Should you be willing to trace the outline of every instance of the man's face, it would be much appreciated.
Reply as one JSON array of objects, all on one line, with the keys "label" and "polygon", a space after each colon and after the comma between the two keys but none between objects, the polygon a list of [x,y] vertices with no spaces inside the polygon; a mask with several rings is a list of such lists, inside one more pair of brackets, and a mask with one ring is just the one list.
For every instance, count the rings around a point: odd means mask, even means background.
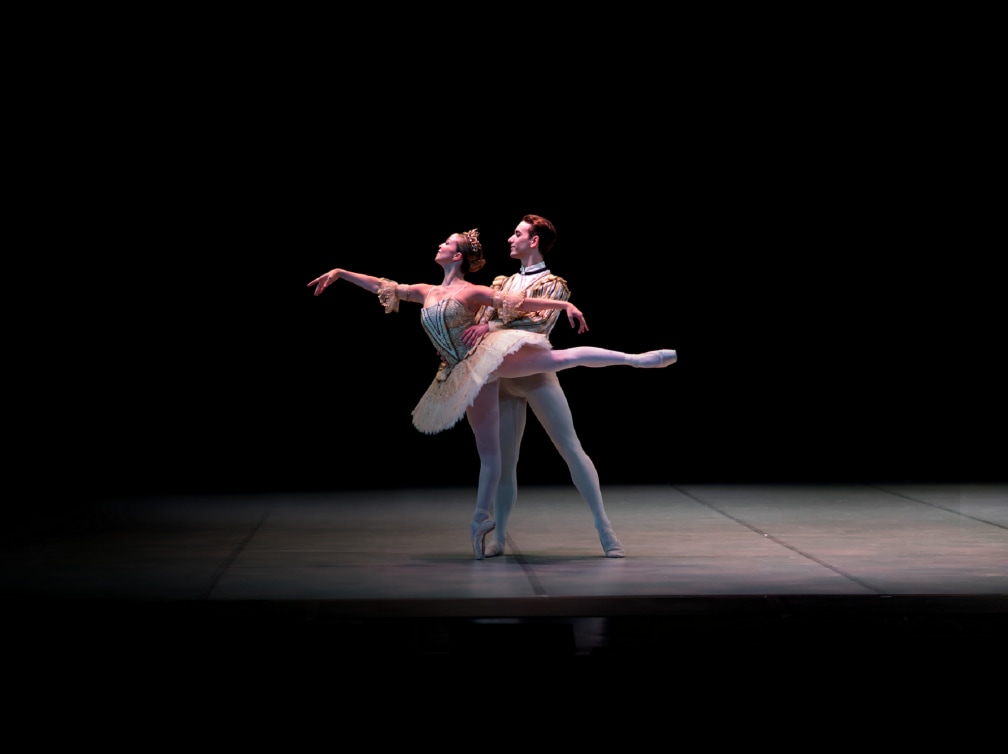
[{"label": "man's face", "polygon": [[533,249],[533,239],[537,238],[533,233],[533,226],[523,221],[518,224],[509,240],[510,250],[510,257],[517,259],[526,259]]}]

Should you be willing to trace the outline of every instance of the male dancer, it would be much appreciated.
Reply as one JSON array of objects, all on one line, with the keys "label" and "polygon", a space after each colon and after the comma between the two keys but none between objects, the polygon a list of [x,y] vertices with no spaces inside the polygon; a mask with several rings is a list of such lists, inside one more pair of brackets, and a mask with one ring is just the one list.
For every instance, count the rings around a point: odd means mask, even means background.
[{"label": "male dancer", "polygon": [[[517,464],[526,418],[526,406],[530,407],[567,464],[575,487],[590,507],[605,555],[610,558],[624,558],[626,553],[605,512],[598,474],[593,462],[583,449],[574,428],[572,414],[556,373],[545,373],[528,377],[499,379],[499,394],[502,473],[493,504],[493,515],[496,522],[492,540],[486,544],[485,558],[504,554],[508,519],[517,499]],[[525,291],[527,296],[563,300],[569,300],[570,292],[565,280],[549,272],[543,259],[555,243],[557,234],[552,222],[543,217],[529,214],[522,217],[509,240],[511,257],[521,262],[519,274],[496,277],[490,286],[510,294]],[[522,313],[508,324],[503,323],[496,310],[486,306],[475,316],[478,323],[464,333],[463,342],[471,348],[492,328],[512,327],[550,334],[561,310],[546,310],[530,313]]]}]

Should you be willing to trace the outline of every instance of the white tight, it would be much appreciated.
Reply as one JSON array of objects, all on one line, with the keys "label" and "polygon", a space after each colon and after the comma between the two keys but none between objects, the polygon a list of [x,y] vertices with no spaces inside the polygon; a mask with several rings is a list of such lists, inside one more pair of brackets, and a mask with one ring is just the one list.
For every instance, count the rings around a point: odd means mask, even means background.
[{"label": "white tight", "polygon": [[525,347],[507,355],[493,376],[507,378],[523,377],[546,372],[556,372],[580,366],[594,368],[621,365],[632,365],[641,355],[588,346],[580,346],[562,349],[550,350],[532,347]]},{"label": "white tight", "polygon": [[502,546],[506,543],[508,520],[518,498],[517,467],[529,407],[567,465],[574,486],[588,505],[592,514],[594,526],[600,533],[612,527],[604,507],[598,472],[593,462],[583,448],[575,429],[572,415],[567,398],[555,372],[502,380],[499,385],[500,444],[502,465],[501,478],[494,496],[492,512],[496,523],[492,538]]},{"label": "white tight", "polygon": [[[491,506],[500,483],[502,472],[501,421],[497,378],[518,378],[582,366],[594,368],[621,365],[637,366],[640,359],[647,360],[648,354],[632,354],[589,346],[553,350],[525,347],[507,356],[467,410],[467,417],[475,437],[480,462],[480,470],[474,520],[482,520],[490,515]],[[573,429],[565,397],[562,406],[556,402],[551,409],[557,413],[557,427],[570,424],[570,430],[563,447],[554,439],[555,443],[570,467],[575,485],[591,506],[597,524],[609,525],[602,506],[600,491],[595,497],[594,490],[598,489],[598,478],[594,466],[585,454],[582,460],[576,454],[583,454]],[[507,533],[505,528],[499,535],[503,537]],[[509,448],[509,453],[517,453],[516,449]],[[512,473],[509,460],[509,478]],[[568,417],[561,416],[565,410]]]}]

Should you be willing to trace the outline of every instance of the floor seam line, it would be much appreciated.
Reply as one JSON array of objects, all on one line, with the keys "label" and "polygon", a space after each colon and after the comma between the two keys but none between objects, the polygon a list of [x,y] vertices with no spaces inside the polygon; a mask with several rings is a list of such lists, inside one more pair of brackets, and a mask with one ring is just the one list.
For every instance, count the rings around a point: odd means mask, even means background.
[{"label": "floor seam line", "polygon": [[886,493],[892,495],[917,503],[927,506],[984,524],[996,527],[1001,529],[1008,530],[1008,526],[983,519],[930,502],[876,485],[868,484],[868,486]]},{"label": "floor seam line", "polygon": [[228,556],[219,564],[210,580],[208,587],[205,592],[203,599],[209,599],[216,586],[220,579],[246,547],[256,534],[265,522],[271,512],[268,509],[257,522],[250,528]]},{"label": "floor seam line", "polygon": [[512,553],[512,555],[522,568],[524,573],[529,581],[535,595],[542,597],[547,597],[548,595],[534,569],[521,552],[517,546],[512,536],[509,533],[506,537],[507,543]]},{"label": "floor seam line", "polygon": [[698,503],[714,511],[720,515],[754,532],[816,564],[821,566],[877,594],[885,595],[886,592],[857,577],[814,556],[799,549],[745,521],[733,516],[713,505],[680,488],[676,488],[680,492]]}]

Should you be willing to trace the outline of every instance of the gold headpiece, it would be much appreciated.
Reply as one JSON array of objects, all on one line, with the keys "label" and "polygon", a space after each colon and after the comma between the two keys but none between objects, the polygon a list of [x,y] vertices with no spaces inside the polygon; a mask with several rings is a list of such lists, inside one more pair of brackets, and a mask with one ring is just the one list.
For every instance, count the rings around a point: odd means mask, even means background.
[{"label": "gold headpiece", "polygon": [[471,246],[477,258],[482,258],[482,249],[479,237],[478,228],[474,228],[468,231],[467,231],[462,234],[467,240]]}]

